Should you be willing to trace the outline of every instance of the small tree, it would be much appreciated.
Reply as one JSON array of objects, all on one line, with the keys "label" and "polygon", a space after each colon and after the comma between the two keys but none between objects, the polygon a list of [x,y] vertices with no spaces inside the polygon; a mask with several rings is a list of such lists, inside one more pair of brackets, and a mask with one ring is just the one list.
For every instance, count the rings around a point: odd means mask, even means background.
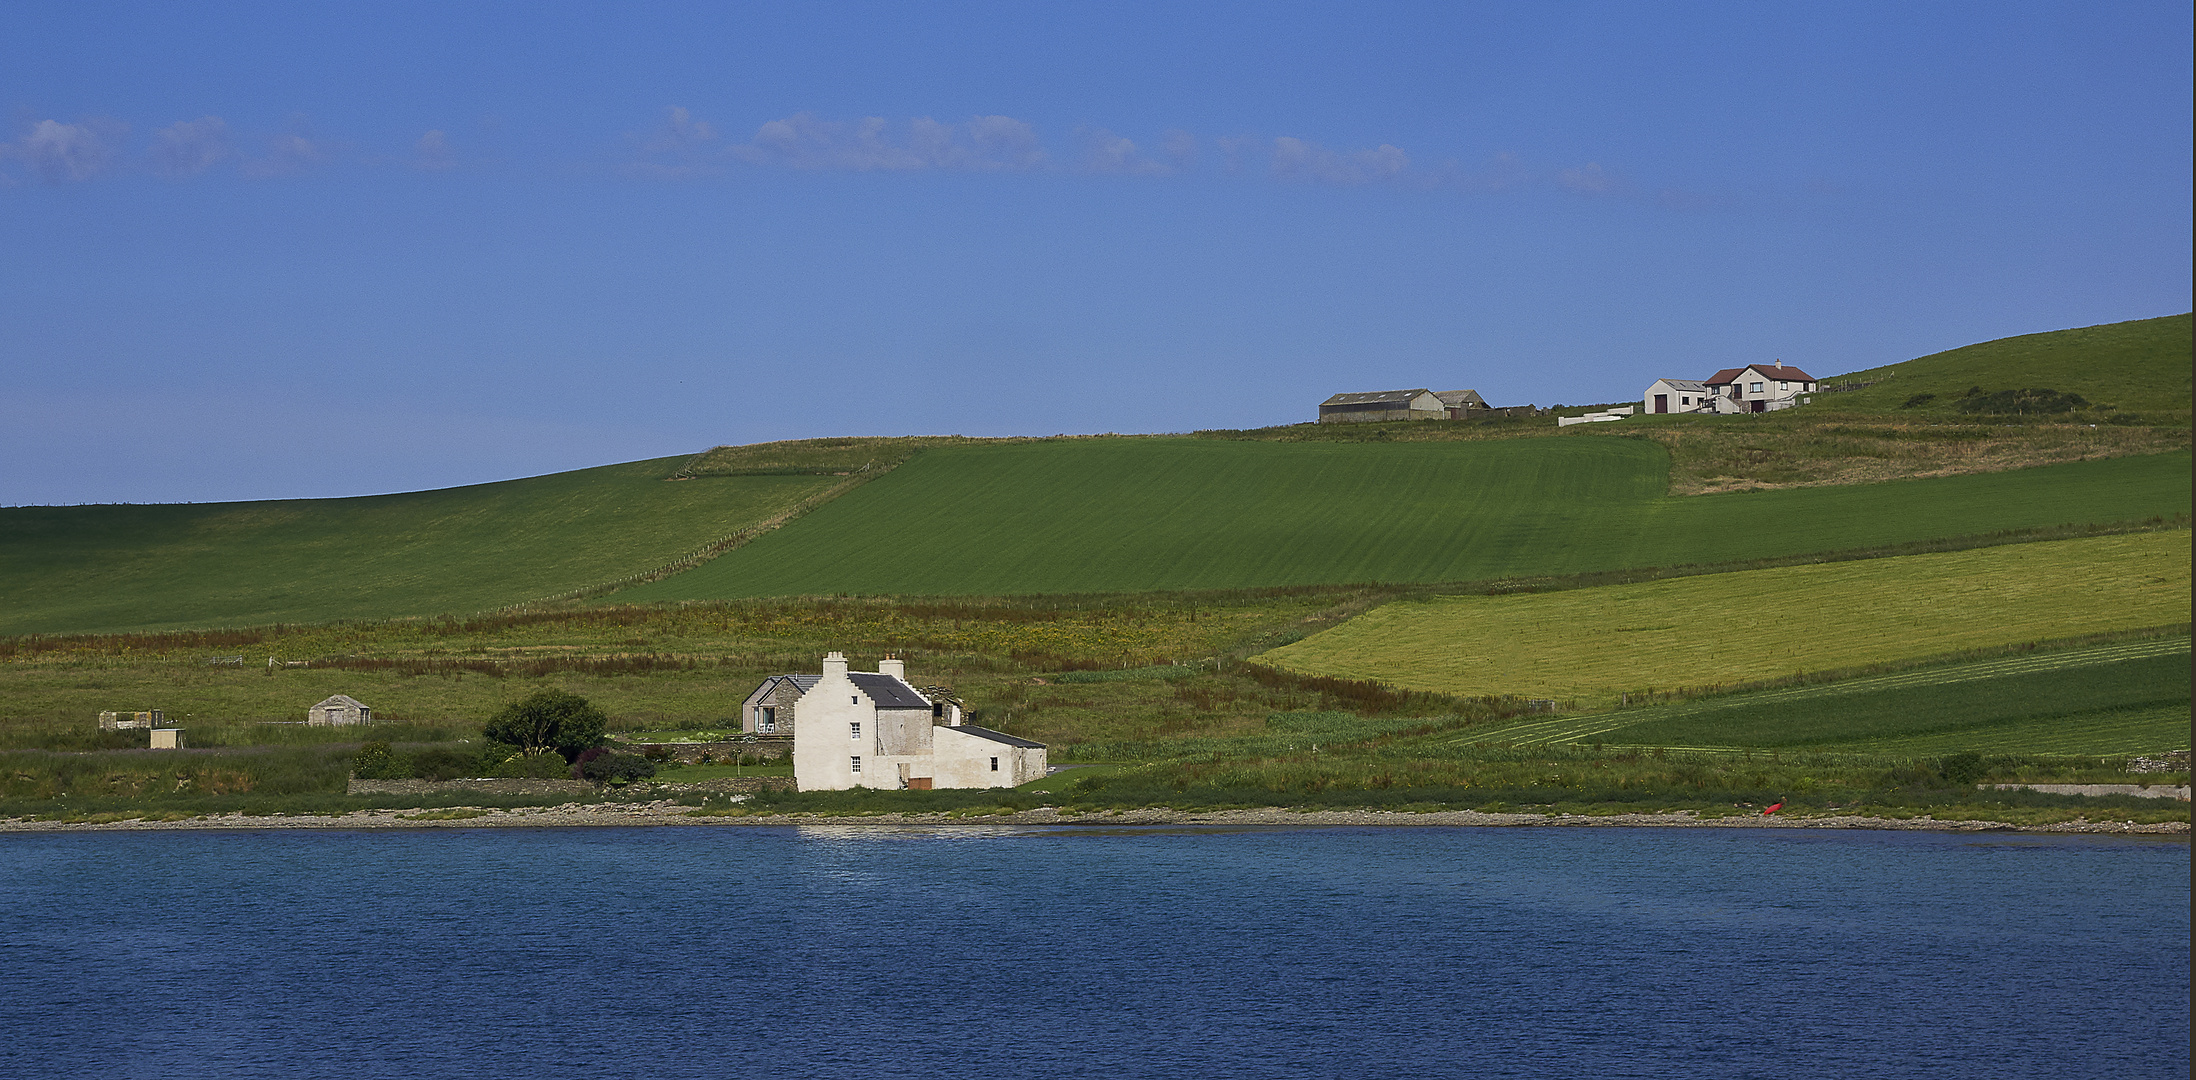
[{"label": "small tree", "polygon": [[569,761],[581,752],[602,744],[607,722],[606,716],[582,697],[552,688],[537,691],[524,700],[503,706],[485,725],[484,734],[488,740],[513,746],[530,755],[557,752]]}]

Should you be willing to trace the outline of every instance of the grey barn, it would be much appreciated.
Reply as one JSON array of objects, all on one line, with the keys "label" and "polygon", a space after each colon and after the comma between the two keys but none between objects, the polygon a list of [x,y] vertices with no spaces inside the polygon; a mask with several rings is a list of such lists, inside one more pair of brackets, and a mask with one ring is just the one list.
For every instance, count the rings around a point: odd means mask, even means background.
[{"label": "grey barn", "polygon": [[1485,410],[1489,407],[1479,393],[1473,390],[1460,390],[1437,392],[1420,388],[1394,391],[1338,393],[1320,404],[1318,420],[1322,423],[1415,420],[1464,419],[1475,410]]}]

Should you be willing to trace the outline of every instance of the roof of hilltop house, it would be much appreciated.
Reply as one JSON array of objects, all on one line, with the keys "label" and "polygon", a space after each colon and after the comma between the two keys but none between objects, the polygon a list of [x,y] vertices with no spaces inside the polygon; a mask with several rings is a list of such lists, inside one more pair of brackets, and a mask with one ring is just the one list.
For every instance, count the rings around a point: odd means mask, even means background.
[{"label": "roof of hilltop house", "polygon": [[849,671],[846,675],[857,687],[871,698],[881,708],[931,708],[931,702],[898,678],[886,674]]},{"label": "roof of hilltop house", "polygon": [[1323,406],[1390,402],[1405,403],[1430,392],[1424,389],[1410,389],[1390,391],[1358,393],[1339,393],[1322,402]]},{"label": "roof of hilltop house", "polygon": [[1674,389],[1699,391],[1705,389],[1708,384],[1689,380],[1666,378],[1656,380]]},{"label": "roof of hilltop house", "polygon": [[1781,365],[1749,365],[1745,367],[1721,370],[1704,382],[1708,385],[1726,385],[1738,379],[1741,373],[1751,368],[1771,380],[1784,381],[1812,382],[1817,380],[1800,369]]},{"label": "roof of hilltop house", "polygon": [[1479,407],[1486,407],[1486,403],[1483,397],[1475,390],[1454,390],[1448,391],[1434,392],[1434,396],[1450,407],[1456,407],[1460,405],[1475,405]]},{"label": "roof of hilltop house", "polygon": [[949,729],[956,732],[975,736],[1008,745],[1025,748],[1045,748],[1045,744],[1024,739],[989,729],[970,725],[962,725]]}]

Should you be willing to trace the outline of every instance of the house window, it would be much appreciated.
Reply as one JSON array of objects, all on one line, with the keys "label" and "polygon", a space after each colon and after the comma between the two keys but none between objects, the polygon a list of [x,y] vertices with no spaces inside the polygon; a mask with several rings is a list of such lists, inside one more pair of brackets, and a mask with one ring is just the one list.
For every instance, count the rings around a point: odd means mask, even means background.
[{"label": "house window", "polygon": [[858,741],[861,737],[861,728],[862,726],[860,722],[852,722],[850,725],[850,738]]},{"label": "house window", "polygon": [[858,705],[860,700],[858,696],[850,696],[850,704],[854,705]]},{"label": "house window", "polygon": [[764,733],[775,733],[775,707],[762,707],[757,710],[758,714],[758,730]]},{"label": "house window", "polygon": [[1690,397],[1686,396],[1680,396],[1680,403],[1684,405],[1690,405],[1691,403]]},{"label": "house window", "polygon": [[999,757],[990,757],[990,771],[996,772],[999,771]]},{"label": "house window", "polygon": [[859,774],[862,770],[862,759],[859,755],[851,757],[851,772]]},{"label": "house window", "polygon": [[1763,392],[1763,382],[1756,381],[1750,384],[1750,392],[1758,394]]},{"label": "house window", "polygon": [[1780,381],[1778,385],[1780,392],[1787,391],[1789,390],[1789,383]]}]

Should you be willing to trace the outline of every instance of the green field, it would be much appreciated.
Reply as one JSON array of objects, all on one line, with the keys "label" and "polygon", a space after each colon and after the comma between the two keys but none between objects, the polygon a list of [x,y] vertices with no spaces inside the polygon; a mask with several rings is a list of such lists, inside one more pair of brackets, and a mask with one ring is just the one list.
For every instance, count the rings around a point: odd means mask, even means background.
[{"label": "green field", "polygon": [[1227,588],[1331,583],[1460,581],[1738,560],[1855,548],[2014,529],[2186,515],[2191,498],[2188,455],[2163,454],[1857,487],[1819,487],[1684,498],[1664,495],[1667,453],[1655,442],[1616,436],[1466,442],[1325,444],[1154,438],[1083,440],[935,449],[793,524],[695,570],[619,593],[612,599],[631,602],[806,594],[1011,594]]},{"label": "green field", "polygon": [[[1954,412],[1954,399],[1974,386],[1990,391],[2041,387],[2081,395],[2090,402],[2159,421],[2187,423],[2191,405],[2191,314],[2185,314],[1999,339],[1825,380],[1831,385],[1873,383],[1855,391],[1819,396],[1818,402],[1840,411],[1901,412],[1926,415]],[[1901,406],[1919,394],[1934,394],[1935,398],[1907,409]]]},{"label": "green field", "polygon": [[1449,597],[1395,603],[1259,658],[1284,670],[1378,681],[1412,689],[1467,695],[1508,694],[1602,705],[1621,694],[1699,689],[1904,660],[1931,654],[2112,631],[2186,624],[2190,615],[2190,532],[2174,530],[1718,574],[1539,594]]},{"label": "green field", "polygon": [[477,486],[365,498],[205,504],[0,508],[0,634],[240,625],[477,611],[598,584],[662,566],[841,483],[831,476],[712,477],[674,483],[663,481],[681,459],[660,459]]}]

